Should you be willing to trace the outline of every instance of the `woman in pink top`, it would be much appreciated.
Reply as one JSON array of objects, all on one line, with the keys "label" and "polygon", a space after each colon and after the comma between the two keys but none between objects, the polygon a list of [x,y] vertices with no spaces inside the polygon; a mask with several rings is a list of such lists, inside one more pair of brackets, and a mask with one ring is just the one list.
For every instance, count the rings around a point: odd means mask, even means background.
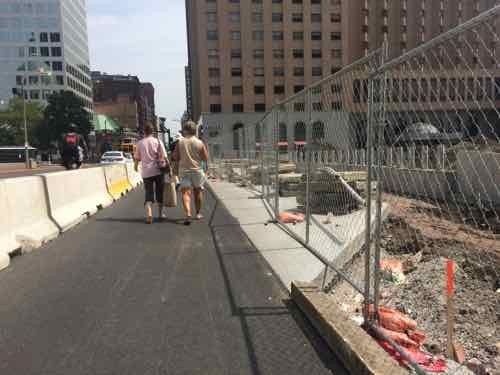
[{"label": "woman in pink top", "polygon": [[168,159],[164,147],[158,139],[153,136],[153,125],[147,124],[144,129],[145,134],[145,138],[138,142],[134,157],[135,161],[135,169],[137,172],[139,163],[141,163],[141,174],[144,180],[145,196],[146,220],[148,224],[152,224],[153,220],[152,205],[156,202],[158,206],[158,217],[160,221],[166,218],[164,211],[163,204],[164,176],[159,167],[159,161],[165,161],[169,168]]}]

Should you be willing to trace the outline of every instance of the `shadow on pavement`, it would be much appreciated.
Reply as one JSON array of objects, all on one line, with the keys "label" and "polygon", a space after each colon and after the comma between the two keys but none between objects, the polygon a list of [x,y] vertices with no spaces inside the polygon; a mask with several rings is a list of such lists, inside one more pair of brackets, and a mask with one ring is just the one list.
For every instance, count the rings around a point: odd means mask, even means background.
[{"label": "shadow on pavement", "polygon": [[[261,291],[263,289],[272,289],[272,285],[279,284],[281,299],[274,302],[275,306],[261,306],[262,297],[251,298],[258,302],[256,306],[241,306],[238,302],[242,281],[238,274],[234,274],[232,261],[235,255],[241,255],[241,258],[254,257],[254,261],[270,267],[242,230],[238,231],[235,227],[240,226],[230,220],[227,224],[216,223],[221,213],[216,211],[223,210],[222,217],[227,215],[236,220],[225,208],[221,206],[216,196],[211,190],[207,189],[214,203],[210,213],[209,224],[216,253],[225,285],[227,295],[233,315],[239,318],[253,374],[258,375],[266,372],[260,362],[268,360],[267,356],[289,356],[288,361],[292,363],[299,357],[303,357],[306,345],[301,344],[302,349],[296,347],[290,350],[285,349],[286,343],[297,342],[297,332],[301,332],[312,347],[323,367],[321,373],[330,373],[338,375],[348,374],[340,362],[293,302],[287,298],[288,292],[280,283],[275,281],[271,283],[264,273],[255,276],[265,281],[254,280],[260,285],[244,285],[244,287]],[[268,320],[269,317],[290,316],[288,322],[276,321],[268,329],[273,332],[267,334],[277,342],[261,341],[254,331],[259,329],[255,319]],[[219,231],[224,228],[232,233],[230,241],[221,241]],[[318,373],[311,369],[304,369],[304,373]],[[296,325],[299,329],[292,333],[291,325]],[[233,244],[229,250],[225,248],[229,242]],[[274,272],[269,274],[274,278]],[[247,258],[248,263],[252,262]],[[314,354],[310,357],[314,358]]]}]

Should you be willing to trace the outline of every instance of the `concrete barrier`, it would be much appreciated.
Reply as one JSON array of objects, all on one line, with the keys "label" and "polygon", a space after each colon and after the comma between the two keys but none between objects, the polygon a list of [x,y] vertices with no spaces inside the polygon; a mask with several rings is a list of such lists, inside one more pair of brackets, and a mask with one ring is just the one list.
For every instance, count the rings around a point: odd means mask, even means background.
[{"label": "concrete barrier", "polygon": [[456,165],[459,193],[463,193],[466,198],[476,202],[481,201],[491,207],[500,206],[500,153],[473,151],[462,150],[458,152]]},{"label": "concrete barrier", "polygon": [[122,164],[114,164],[114,165],[103,166],[108,191],[112,198],[115,200],[119,199],[133,188],[128,179],[126,165]]},{"label": "concrete barrier", "polygon": [[134,169],[134,163],[127,163],[126,166],[127,177],[131,186],[135,188],[143,182],[143,180],[140,173],[140,169],[137,173]]},{"label": "concrete barrier", "polygon": [[0,269],[5,268],[9,263],[9,254],[18,249],[31,249],[39,247],[44,243],[57,237],[59,233],[59,229],[55,223],[50,219],[50,211],[43,179],[38,176],[30,177],[6,179],[0,180],[0,206],[2,211],[0,215]]},{"label": "concrete barrier", "polygon": [[63,232],[67,230],[84,220],[90,215],[95,214],[99,208],[103,208],[111,205],[113,201],[108,193],[103,167],[85,169],[45,174],[40,175],[45,179],[52,216]]}]

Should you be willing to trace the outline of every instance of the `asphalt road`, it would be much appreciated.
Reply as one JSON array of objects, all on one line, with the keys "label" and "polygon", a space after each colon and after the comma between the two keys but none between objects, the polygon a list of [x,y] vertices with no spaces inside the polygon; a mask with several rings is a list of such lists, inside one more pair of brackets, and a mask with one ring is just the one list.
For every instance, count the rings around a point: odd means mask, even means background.
[{"label": "asphalt road", "polygon": [[11,266],[0,274],[0,375],[83,375],[262,374],[346,374],[332,354],[300,314],[259,253],[254,249],[238,226],[220,226],[216,223],[228,213],[211,198],[207,201],[206,220],[187,227],[174,219],[181,217],[179,208],[170,212],[171,221],[147,226],[142,221],[142,191],[139,190],[37,251],[13,259]]}]

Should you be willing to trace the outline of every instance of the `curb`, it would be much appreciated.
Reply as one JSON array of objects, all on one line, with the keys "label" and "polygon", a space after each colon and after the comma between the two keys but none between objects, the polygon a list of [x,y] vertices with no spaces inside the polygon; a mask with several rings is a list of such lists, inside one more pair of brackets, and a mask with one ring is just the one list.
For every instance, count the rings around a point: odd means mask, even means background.
[{"label": "curb", "polygon": [[410,372],[402,367],[379,346],[374,339],[358,326],[342,311],[337,308],[320,289],[312,284],[307,283],[293,282],[292,287],[291,298],[312,324],[330,348],[343,363],[345,367],[350,373],[358,375],[406,375]]}]

